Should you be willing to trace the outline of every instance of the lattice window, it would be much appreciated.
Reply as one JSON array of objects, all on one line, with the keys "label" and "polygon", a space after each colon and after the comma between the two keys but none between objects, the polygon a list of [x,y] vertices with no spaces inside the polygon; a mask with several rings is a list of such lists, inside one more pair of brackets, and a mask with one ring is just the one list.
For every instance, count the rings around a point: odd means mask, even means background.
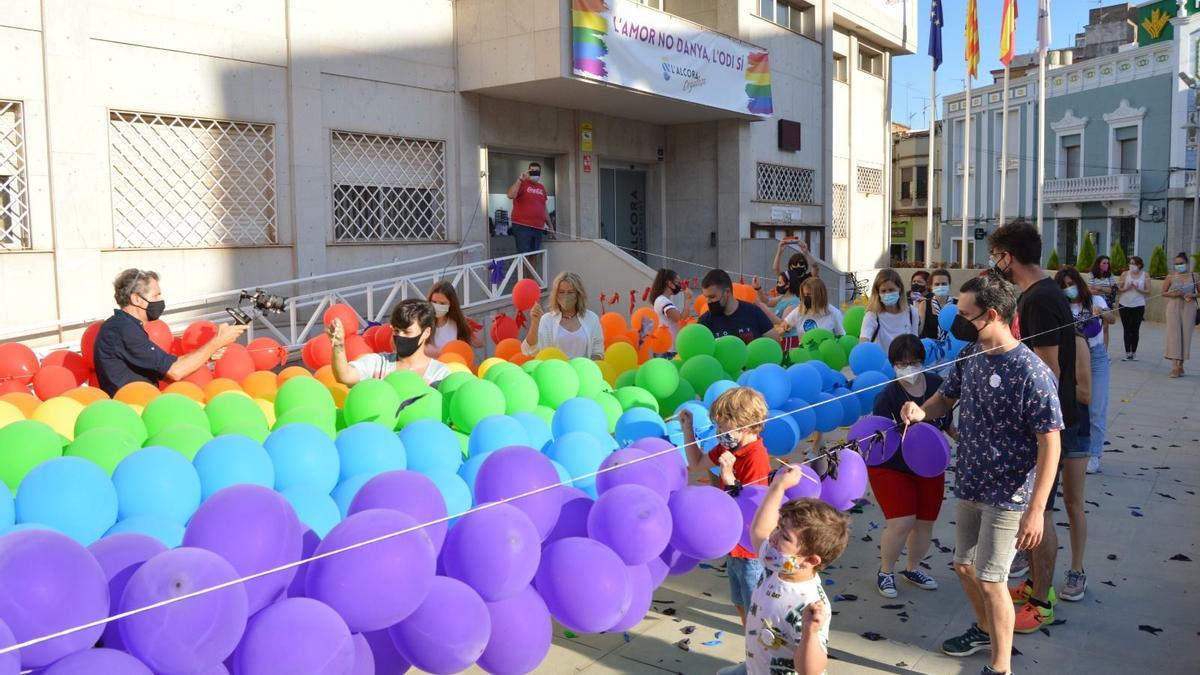
[{"label": "lattice window", "polygon": [[832,236],[836,239],[844,239],[848,237],[848,185],[835,183],[832,187],[833,211]]},{"label": "lattice window", "polygon": [[23,119],[23,110],[21,102],[0,100],[0,249],[25,249],[31,247],[28,207],[28,185],[26,173]]},{"label": "lattice window", "polygon": [[115,111],[110,113],[110,129],[114,222],[117,247],[134,248],[189,247],[272,244],[277,238],[273,125]]},{"label": "lattice window", "polygon": [[881,168],[858,165],[856,168],[856,183],[858,192],[866,194],[877,194],[882,195],[883,177],[883,172]]},{"label": "lattice window", "polygon": [[806,204],[814,204],[814,170],[759,162],[757,166],[757,196],[758,200]]},{"label": "lattice window", "polygon": [[444,142],[388,136],[334,131],[331,142],[334,229],[336,241],[442,241],[446,240],[446,180]]}]

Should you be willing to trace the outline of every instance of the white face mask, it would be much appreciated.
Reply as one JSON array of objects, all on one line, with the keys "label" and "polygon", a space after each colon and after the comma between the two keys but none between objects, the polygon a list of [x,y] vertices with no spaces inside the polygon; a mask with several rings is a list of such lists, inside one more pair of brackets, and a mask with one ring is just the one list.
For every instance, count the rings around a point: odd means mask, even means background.
[{"label": "white face mask", "polygon": [[1140,266],[1136,265],[1130,265],[1129,270],[1133,273],[1138,273],[1140,270]]},{"label": "white face mask", "polygon": [[895,371],[898,377],[906,384],[914,384],[920,375],[922,370],[922,366],[909,366],[896,367]]},{"label": "white face mask", "polygon": [[949,297],[950,293],[950,287],[947,285],[935,285],[933,288],[933,293],[937,296],[941,298]]},{"label": "white face mask", "polygon": [[432,303],[435,313],[437,317],[443,317],[447,315],[450,309],[449,305],[440,303]]}]

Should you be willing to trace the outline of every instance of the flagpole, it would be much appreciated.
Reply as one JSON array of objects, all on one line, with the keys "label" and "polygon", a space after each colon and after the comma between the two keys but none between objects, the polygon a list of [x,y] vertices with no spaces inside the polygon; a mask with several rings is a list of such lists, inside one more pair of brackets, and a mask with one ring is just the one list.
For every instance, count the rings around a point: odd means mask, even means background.
[{"label": "flagpole", "polygon": [[1046,50],[1042,49],[1039,63],[1039,84],[1037,114],[1038,133],[1037,164],[1037,186],[1036,227],[1040,237],[1043,233],[1043,189],[1045,177],[1045,129],[1046,121],[1044,117],[1046,89],[1045,85],[1046,79]]},{"label": "flagpole", "polygon": [[933,265],[934,219],[934,170],[936,137],[935,132],[936,102],[936,67],[931,69],[929,116],[927,183],[927,214],[925,267],[931,269]]},{"label": "flagpole", "polygon": [[997,218],[997,226],[1003,225],[1005,216],[1008,151],[1009,86],[1010,74],[1010,65],[1006,63],[1004,69],[1002,103],[1002,114],[1000,175],[999,202]]},{"label": "flagpole", "polygon": [[969,72],[966,81],[965,115],[963,151],[963,184],[961,238],[961,257],[962,269],[968,269],[968,224],[970,197],[970,155],[971,101],[971,77]]}]

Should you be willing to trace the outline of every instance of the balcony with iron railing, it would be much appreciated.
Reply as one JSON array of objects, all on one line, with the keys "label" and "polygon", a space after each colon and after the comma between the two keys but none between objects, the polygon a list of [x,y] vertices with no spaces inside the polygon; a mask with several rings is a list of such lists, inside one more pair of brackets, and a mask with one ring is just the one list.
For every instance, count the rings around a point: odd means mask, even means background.
[{"label": "balcony with iron railing", "polygon": [[1132,200],[1137,200],[1141,193],[1141,179],[1138,173],[1115,174],[1056,179],[1047,179],[1044,184],[1044,202],[1051,203],[1094,202]]}]

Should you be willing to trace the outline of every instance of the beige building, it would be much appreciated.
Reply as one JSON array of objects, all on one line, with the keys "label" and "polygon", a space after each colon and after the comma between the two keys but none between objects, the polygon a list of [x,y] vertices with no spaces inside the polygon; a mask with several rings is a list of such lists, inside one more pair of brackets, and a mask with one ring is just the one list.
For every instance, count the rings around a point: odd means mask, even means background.
[{"label": "beige building", "polygon": [[[887,0],[607,0],[604,77],[581,72],[580,20],[570,0],[215,0],[199,3],[176,0],[9,0],[0,5],[0,42],[6,46],[5,68],[0,73],[0,339],[67,338],[87,320],[105,316],[112,302],[109,281],[127,266],[161,271],[168,303],[237,288],[401,261],[477,245],[454,261],[495,258],[512,251],[504,192],[530,160],[542,161],[554,219],[563,237],[606,239],[653,268],[667,263],[694,277],[713,265],[739,272],[763,272],[764,239],[793,234],[806,238],[819,256],[842,270],[873,268],[886,261],[889,174],[890,55],[915,51],[916,3]],[[749,67],[769,54],[769,101],[754,98],[763,75]],[[702,54],[715,68],[701,73],[679,63]],[[669,53],[637,62],[638,49],[666,48]]]},{"label": "beige building", "polygon": [[[927,258],[927,252],[932,248],[932,260],[942,260],[940,191],[941,121],[935,123],[934,176],[932,185],[929,180],[929,129],[912,129],[900,124],[893,124],[892,141],[892,200],[890,260],[894,262],[923,263]],[[933,193],[933,227],[929,228],[928,210],[931,184]],[[932,230],[932,243],[928,238]]]}]

